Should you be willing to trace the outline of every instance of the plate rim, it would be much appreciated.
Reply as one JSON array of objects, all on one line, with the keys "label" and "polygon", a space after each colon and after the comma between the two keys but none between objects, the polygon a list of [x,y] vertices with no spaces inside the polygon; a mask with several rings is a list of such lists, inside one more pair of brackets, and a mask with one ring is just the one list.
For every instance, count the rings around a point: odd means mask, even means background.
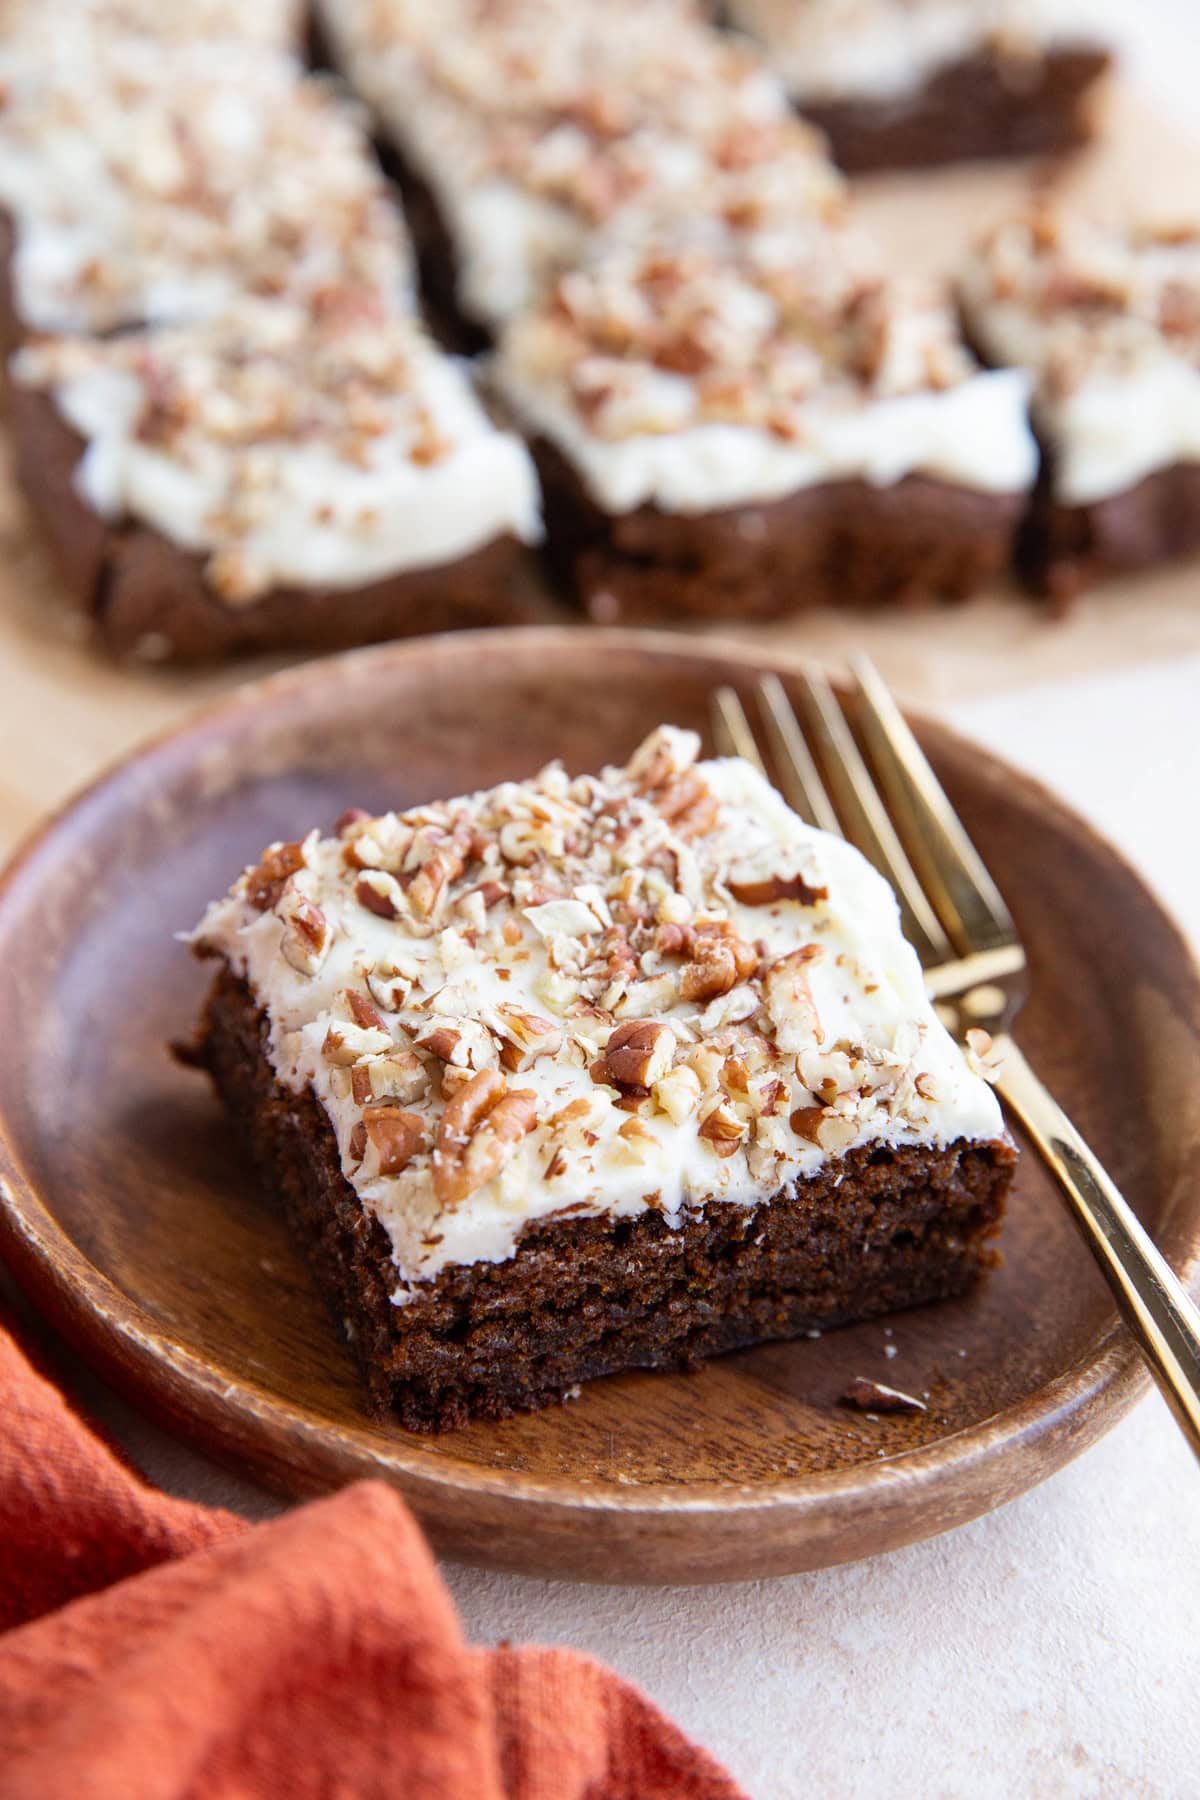
[{"label": "plate rim", "polygon": [[[1079,1453],[1119,1421],[1151,1383],[1139,1352],[1116,1312],[1092,1351],[1017,1402],[923,1445],[875,1461],[746,1485],[644,1483],[631,1488],[489,1468],[425,1449],[417,1433],[386,1446],[358,1430],[325,1423],[240,1375],[233,1381],[161,1328],[146,1310],[98,1269],[60,1224],[19,1161],[6,1119],[0,1113],[0,1241],[20,1284],[78,1351],[153,1416],[158,1403],[185,1397],[197,1404],[188,1417],[172,1412],[172,1428],[187,1437],[193,1424],[206,1423],[241,1467],[262,1465],[236,1446],[235,1424],[253,1428],[268,1416],[293,1435],[351,1452],[360,1474],[374,1473],[446,1493],[484,1495],[516,1505],[533,1502],[577,1517],[597,1512],[651,1520],[707,1513],[748,1517],[781,1510],[799,1519],[840,1507],[877,1506],[883,1493],[954,1483],[1007,1449],[1043,1444],[1049,1452],[1042,1470],[1013,1491],[1025,1491]],[[581,626],[505,627],[391,642],[299,663],[246,682],[140,741],[32,826],[0,871],[0,915],[20,880],[67,822],[97,802],[135,767],[245,718],[280,696],[302,696],[345,670],[374,669],[436,654],[449,660],[519,642],[526,651],[579,645]],[[1136,884],[1169,933],[1191,980],[1186,1012],[1200,1032],[1200,962],[1173,913],[1120,849],[1049,787],[943,723],[905,706],[910,721],[996,770],[1009,786],[1079,831]],[[785,676],[812,664],[803,656],[720,636],[684,637],[667,632],[603,626],[586,632],[594,648],[694,659],[751,673],[772,668]],[[1179,1269],[1186,1286],[1200,1295],[1200,1212]]]}]

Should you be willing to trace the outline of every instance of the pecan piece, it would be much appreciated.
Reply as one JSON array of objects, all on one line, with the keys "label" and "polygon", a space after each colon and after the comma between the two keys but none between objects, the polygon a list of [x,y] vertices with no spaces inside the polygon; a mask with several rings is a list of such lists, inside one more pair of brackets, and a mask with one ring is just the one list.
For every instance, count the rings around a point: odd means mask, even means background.
[{"label": "pecan piece", "polygon": [[356,1024],[365,1029],[387,1030],[386,1024],[382,1016],[370,1002],[358,990],[347,988],[344,992],[344,997],[349,1013]]},{"label": "pecan piece", "polygon": [[413,913],[419,918],[431,918],[447,886],[461,875],[465,867],[464,859],[451,839],[436,848],[417,871],[408,888],[408,900]]},{"label": "pecan piece", "polygon": [[280,942],[280,951],[286,962],[300,973],[312,976],[321,968],[329,947],[331,936],[328,919],[316,904],[302,895],[293,894],[284,911],[280,910],[285,922]]},{"label": "pecan piece", "polygon": [[424,1123],[418,1115],[403,1110],[390,1101],[365,1105],[362,1118],[351,1134],[351,1151],[361,1160],[370,1146],[376,1154],[379,1175],[390,1176],[401,1173],[423,1147],[425,1132]]},{"label": "pecan piece", "polygon": [[620,1088],[638,1088],[648,1091],[671,1067],[676,1045],[674,1034],[668,1026],[654,1021],[632,1020],[617,1025],[609,1038],[603,1060],[604,1080]]},{"label": "pecan piece", "polygon": [[733,1155],[747,1134],[747,1126],[724,1100],[709,1111],[699,1126],[699,1136],[709,1143],[718,1156],[725,1158]]},{"label": "pecan piece", "polygon": [[912,1395],[865,1377],[854,1377],[840,1396],[842,1403],[870,1413],[926,1413],[926,1403]]},{"label": "pecan piece", "polygon": [[739,881],[729,878],[727,883],[730,893],[738,903],[751,907],[765,906],[781,900],[795,900],[806,906],[811,906],[828,898],[828,890],[825,886],[813,887],[799,873],[791,876],[775,875],[756,880]]},{"label": "pecan piece", "polygon": [[303,846],[299,841],[275,843],[266,850],[259,864],[246,871],[244,879],[246,898],[258,911],[266,911],[277,903],[288,879],[304,866]]},{"label": "pecan piece", "polygon": [[709,1000],[730,991],[740,983],[749,980],[758,970],[759,956],[756,948],[730,931],[719,935],[696,931],[691,947],[691,961],[684,966],[680,978],[680,994],[683,999],[696,1001]]},{"label": "pecan piece", "polygon": [[356,882],[354,892],[356,900],[367,910],[386,919],[395,919],[401,915],[401,889],[393,877],[385,872],[373,869],[364,873]]},{"label": "pecan piece", "polygon": [[452,1096],[444,1112],[433,1157],[434,1191],[440,1206],[454,1208],[494,1177],[537,1121],[537,1098],[530,1090],[508,1090],[504,1077],[498,1071],[486,1070],[476,1075]]},{"label": "pecan piece", "polygon": [[496,1009],[495,1026],[505,1039],[499,1054],[502,1067],[510,1072],[517,1072],[527,1067],[540,1057],[555,1053],[562,1044],[563,1032],[559,1024],[510,1004],[501,1004]]}]

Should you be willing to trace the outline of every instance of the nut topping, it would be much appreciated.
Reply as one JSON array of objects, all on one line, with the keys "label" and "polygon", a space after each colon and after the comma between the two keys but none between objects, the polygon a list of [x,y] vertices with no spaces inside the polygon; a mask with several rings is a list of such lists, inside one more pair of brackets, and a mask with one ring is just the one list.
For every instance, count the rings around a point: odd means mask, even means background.
[{"label": "nut topping", "polygon": [[504,1077],[495,1071],[482,1071],[462,1087],[446,1105],[433,1158],[435,1194],[440,1205],[451,1210],[497,1174],[525,1136],[534,1128],[537,1118],[537,1096],[530,1091],[508,1091]]},{"label": "nut topping", "polygon": [[423,1147],[425,1140],[425,1124],[417,1114],[403,1110],[388,1101],[365,1106],[360,1124],[352,1135],[351,1150],[362,1160],[369,1149],[374,1150],[378,1175],[393,1176],[402,1172]]},{"label": "nut topping", "polygon": [[676,1048],[676,1037],[667,1025],[651,1021],[635,1020],[618,1025],[609,1038],[604,1057],[604,1079],[619,1088],[651,1089],[670,1068]]},{"label": "nut topping", "polygon": [[260,863],[247,871],[244,878],[246,898],[257,911],[265,911],[274,906],[279,899],[289,878],[305,866],[304,847],[300,842],[275,843],[266,851]]},{"label": "nut topping", "polygon": [[731,876],[728,882],[729,889],[735,900],[744,905],[752,907],[765,906],[784,900],[794,900],[808,907],[828,899],[828,889],[823,886],[811,886],[802,875],[795,874],[790,876],[769,876],[760,880],[738,881]]}]

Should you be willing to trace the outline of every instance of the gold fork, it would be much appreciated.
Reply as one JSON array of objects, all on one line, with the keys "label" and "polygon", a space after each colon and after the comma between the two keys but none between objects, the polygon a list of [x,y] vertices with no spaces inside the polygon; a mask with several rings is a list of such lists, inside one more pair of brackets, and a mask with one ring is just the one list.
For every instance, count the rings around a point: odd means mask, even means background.
[{"label": "gold fork", "polygon": [[[850,840],[874,863],[896,891],[906,934],[921,959],[929,992],[947,1026],[960,1043],[974,1027],[991,1035],[1000,1069],[997,1091],[1024,1125],[1067,1196],[1074,1216],[1191,1447],[1200,1457],[1200,1314],[1096,1156],[1034,1072],[1011,1036],[1011,1026],[1030,988],[1025,952],[1005,902],[881,677],[865,657],[853,660],[854,692],[847,706],[823,676],[809,671],[798,677],[799,717],[777,676],[764,676],[757,692],[763,723],[784,796],[804,820]],[[738,692],[725,686],[713,698],[713,727],[719,752],[743,756],[767,773]]]}]

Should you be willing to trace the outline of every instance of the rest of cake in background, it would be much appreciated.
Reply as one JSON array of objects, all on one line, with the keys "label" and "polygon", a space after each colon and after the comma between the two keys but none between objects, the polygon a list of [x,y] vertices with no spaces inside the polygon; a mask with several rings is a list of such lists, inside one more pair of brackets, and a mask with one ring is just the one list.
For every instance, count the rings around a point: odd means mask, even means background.
[{"label": "rest of cake in background", "polygon": [[597,241],[651,241],[674,220],[702,221],[709,233],[735,236],[772,220],[783,230],[841,204],[841,184],[827,159],[823,140],[793,116],[783,89],[754,52],[678,1],[518,0],[498,8],[484,0],[457,0],[452,8],[326,0],[320,12],[332,59],[370,106],[413,222],[425,285],[438,317],[456,340],[469,342],[536,303],[550,278],[583,260]]},{"label": "rest of cake in background", "polygon": [[962,276],[962,305],[972,338],[990,364],[1022,368],[1034,376],[1033,415],[1042,450],[1042,472],[1020,551],[1023,570],[1038,590],[1065,598],[1103,574],[1146,567],[1200,549],[1200,229],[1194,222],[1105,228],[1043,202],[991,232]]},{"label": "rest of cake in background", "polygon": [[376,818],[348,813],[332,836],[271,845],[195,929],[193,949],[221,962],[192,1057],[207,1068],[243,1142],[281,1201],[337,1318],[345,1323],[375,1405],[415,1429],[439,1428],[570,1397],[582,1380],[627,1369],[691,1367],[703,1356],[961,1293],[990,1262],[1015,1159],[994,1095],[935,1018],[890,889],[854,849],[803,824],[747,762],[699,762],[695,734],[660,728],[624,766],[573,780],[555,764],[533,780]]},{"label": "rest of cake in background", "polygon": [[33,331],[103,334],[122,328],[209,318],[243,297],[284,298],[320,313],[370,304],[391,313],[413,310],[411,255],[403,220],[365,138],[359,110],[326,81],[303,76],[292,59],[236,44],[206,44],[166,50],[142,39],[114,38],[82,60],[70,42],[41,57],[0,51],[0,250],[0,345],[14,346]]},{"label": "rest of cake in background", "polygon": [[938,290],[887,278],[818,229],[750,242],[740,257],[683,240],[675,250],[611,251],[559,279],[541,306],[511,323],[502,337],[492,379],[534,445],[544,483],[550,554],[571,591],[598,618],[673,612],[764,618],[811,606],[892,603],[920,595],[962,599],[1004,568],[1036,466],[1023,375],[981,371],[960,342],[953,313]]},{"label": "rest of cake in background", "polygon": [[849,172],[925,166],[967,159],[1044,154],[1075,148],[1091,135],[1092,94],[1112,59],[1079,0],[729,0],[729,17],[757,38],[801,110],[828,135],[836,161]]},{"label": "rest of cake in background", "polygon": [[11,412],[19,474],[78,601],[107,645],[119,653],[182,658],[281,645],[329,648],[429,629],[519,617],[527,601],[526,547],[541,536],[537,480],[525,444],[490,421],[462,367],[431,344],[416,321],[383,315],[319,320],[284,306],[249,301],[209,322],[97,340],[54,338],[24,348],[12,361]]}]

